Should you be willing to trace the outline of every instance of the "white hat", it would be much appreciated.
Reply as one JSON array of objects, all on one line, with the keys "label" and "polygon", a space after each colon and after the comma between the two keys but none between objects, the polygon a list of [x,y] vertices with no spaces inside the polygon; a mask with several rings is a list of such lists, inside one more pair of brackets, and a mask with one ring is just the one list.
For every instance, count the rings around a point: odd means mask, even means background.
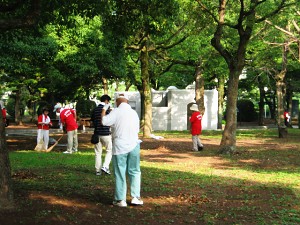
[{"label": "white hat", "polygon": [[56,112],[56,110],[61,108],[61,104],[59,103],[57,103],[54,107],[53,113],[54,112]]},{"label": "white hat", "polygon": [[116,97],[116,99],[121,98],[125,98],[123,99],[129,100],[129,99],[126,93],[118,93]]},{"label": "white hat", "polygon": [[190,108],[190,110],[195,111],[199,111],[198,106],[197,104],[193,104]]}]

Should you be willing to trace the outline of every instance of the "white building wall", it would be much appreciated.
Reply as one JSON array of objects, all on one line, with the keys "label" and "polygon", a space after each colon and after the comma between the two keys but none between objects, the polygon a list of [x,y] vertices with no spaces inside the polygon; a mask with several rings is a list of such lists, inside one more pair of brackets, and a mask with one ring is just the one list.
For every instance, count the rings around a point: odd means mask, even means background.
[{"label": "white building wall", "polygon": [[195,100],[194,99],[195,94],[194,90],[187,90],[173,89],[168,91],[168,106],[170,109],[170,130],[187,130],[187,104]]},{"label": "white building wall", "polygon": [[[138,113],[140,119],[141,117],[141,102],[140,93],[138,92],[126,92],[126,94],[129,100],[128,102],[131,107]],[[116,96],[120,93],[125,93],[123,92],[115,92],[114,97],[115,100],[116,98]],[[115,105],[114,107],[116,107]]]},{"label": "white building wall", "polygon": [[[152,94],[153,103],[152,114],[152,128],[155,132],[155,130],[187,130],[189,121],[188,120],[188,104],[194,102],[195,94],[194,89],[171,89],[167,91],[153,91]],[[217,129],[218,111],[218,94],[217,90],[204,90],[204,102],[206,110],[202,120],[202,126],[204,130],[213,130]],[[129,99],[129,103],[132,108],[136,110],[141,119],[141,101],[139,92],[127,92]]]},{"label": "white building wall", "polygon": [[152,110],[152,126],[153,130],[169,130],[168,127],[170,127],[170,121],[168,117],[169,108],[167,107],[153,107]]},{"label": "white building wall", "polygon": [[217,90],[205,90],[204,94],[204,102],[206,110],[204,115],[203,118],[203,129],[210,130],[215,130],[217,129],[218,119],[218,94]]}]

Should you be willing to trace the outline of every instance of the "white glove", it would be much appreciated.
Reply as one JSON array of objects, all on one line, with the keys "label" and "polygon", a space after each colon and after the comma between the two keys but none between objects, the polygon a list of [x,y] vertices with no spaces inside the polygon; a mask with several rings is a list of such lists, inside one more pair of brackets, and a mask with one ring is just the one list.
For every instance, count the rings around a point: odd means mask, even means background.
[{"label": "white glove", "polygon": [[110,106],[111,106],[109,102],[108,104],[105,104],[103,108],[106,112]]}]

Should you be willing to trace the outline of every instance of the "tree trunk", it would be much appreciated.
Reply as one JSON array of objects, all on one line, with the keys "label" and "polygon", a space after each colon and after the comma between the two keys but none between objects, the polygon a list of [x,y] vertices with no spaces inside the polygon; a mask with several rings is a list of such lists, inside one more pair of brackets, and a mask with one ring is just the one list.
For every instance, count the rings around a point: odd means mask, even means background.
[{"label": "tree trunk", "polygon": [[[2,115],[0,112],[0,210],[10,210],[14,208],[14,203],[12,186],[11,177],[11,171],[9,157],[9,153],[7,147],[6,137],[5,132],[5,128],[2,117]],[[1,111],[1,106],[0,109]]]},{"label": "tree trunk", "polygon": [[238,90],[239,76],[239,72],[235,70],[230,70],[228,85],[227,105],[226,108],[226,124],[223,132],[222,139],[220,144],[220,148],[219,153],[222,154],[231,154],[235,152],[236,150],[236,138],[237,116],[237,102]]},{"label": "tree trunk", "polygon": [[104,77],[102,77],[102,81],[104,94],[108,94],[108,88],[109,90],[108,83],[108,82],[106,78]]},{"label": "tree trunk", "polygon": [[145,113],[144,114],[145,110],[144,106],[145,108],[144,99],[145,99],[143,91],[142,86],[137,86],[138,90],[140,94],[141,102],[141,115],[140,122],[140,126],[143,131],[145,123],[145,117],[144,119]]},{"label": "tree trunk", "polygon": [[129,91],[129,88],[133,85],[129,82],[128,81],[125,85],[125,91]]},{"label": "tree trunk", "polygon": [[116,85],[115,90],[116,92],[119,91],[119,80],[117,80],[115,81]]},{"label": "tree trunk", "polygon": [[284,119],[284,112],[286,103],[285,98],[286,94],[286,88],[285,79],[287,68],[287,60],[288,48],[288,44],[286,41],[283,47],[282,62],[282,69],[280,73],[276,74],[275,78],[276,82],[276,86],[277,104],[277,116],[278,134],[279,138],[284,138],[288,136],[287,127],[285,126]]},{"label": "tree trunk", "polygon": [[223,112],[224,95],[225,83],[224,75],[222,75],[218,77],[218,122],[217,127],[218,129],[222,129]]},{"label": "tree trunk", "polygon": [[286,87],[286,100],[287,110],[288,110],[290,117],[291,115],[290,122],[289,124],[288,124],[291,129],[292,127],[292,105],[293,91],[290,86],[290,85]]},{"label": "tree trunk", "polygon": [[143,137],[150,137],[152,130],[152,103],[151,88],[150,84],[149,67],[149,57],[148,52],[146,47],[145,46],[141,52],[140,58],[141,62],[141,66],[142,86],[144,98],[144,120],[143,133]]},{"label": "tree trunk", "polygon": [[284,77],[285,73],[286,72],[282,71],[280,73],[276,75],[276,86],[277,104],[277,123],[278,127],[279,135],[280,138],[287,135],[288,134],[284,135],[286,128],[285,124],[284,123],[284,102],[283,98],[285,89],[285,85],[282,79]]},{"label": "tree trunk", "polygon": [[265,102],[264,104],[265,94],[264,86],[261,82],[261,80],[259,76],[258,78],[259,88],[260,98],[259,103],[259,107],[258,124],[259,126],[263,126],[264,124],[264,116],[265,112],[264,108]]},{"label": "tree trunk", "polygon": [[20,111],[20,90],[18,90],[16,91],[15,106],[15,121],[16,125],[22,125]]},{"label": "tree trunk", "polygon": [[201,63],[200,61],[199,64],[196,69],[195,74],[195,100],[201,114],[204,115],[205,111],[204,100],[204,79],[202,74]]}]

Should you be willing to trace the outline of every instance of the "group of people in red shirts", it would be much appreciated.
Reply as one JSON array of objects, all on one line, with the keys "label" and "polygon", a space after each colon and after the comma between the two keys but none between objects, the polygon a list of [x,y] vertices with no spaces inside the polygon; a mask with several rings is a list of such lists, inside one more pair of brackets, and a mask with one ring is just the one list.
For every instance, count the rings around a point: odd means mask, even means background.
[{"label": "group of people in red shirts", "polygon": [[[61,129],[65,128],[67,135],[68,144],[67,145],[67,150],[63,153],[67,154],[71,154],[78,151],[78,138],[77,133],[78,125],[76,119],[76,111],[73,109],[66,107],[67,108],[62,108],[61,104],[57,103],[54,107],[53,113],[54,112],[59,116],[60,126]],[[46,150],[48,149],[49,137],[49,130],[52,125],[51,118],[47,115],[49,114],[49,110],[48,108],[44,108],[42,114],[38,116],[38,130],[37,141],[38,145],[41,141],[45,143],[44,144],[43,149]]]}]

